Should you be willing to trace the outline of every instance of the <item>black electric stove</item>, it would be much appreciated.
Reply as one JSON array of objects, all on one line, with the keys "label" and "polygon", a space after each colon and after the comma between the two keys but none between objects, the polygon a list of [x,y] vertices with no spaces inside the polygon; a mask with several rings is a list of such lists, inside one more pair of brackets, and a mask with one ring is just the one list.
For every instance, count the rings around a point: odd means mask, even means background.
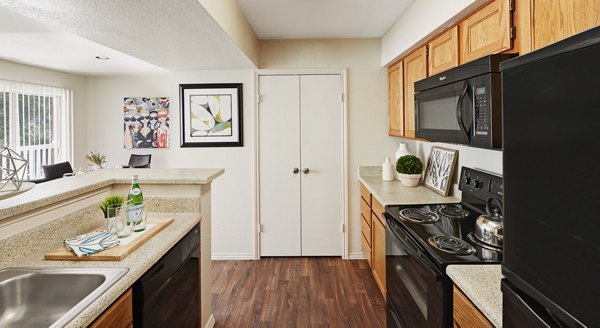
[{"label": "black electric stove", "polygon": [[455,204],[430,204],[385,206],[386,228],[386,281],[388,312],[387,321],[388,327],[452,327],[452,282],[445,272],[447,265],[454,264],[500,264],[502,260],[502,249],[478,241],[474,234],[477,218],[483,214],[502,215],[503,182],[501,177],[490,173],[463,167],[458,187],[462,192],[462,202]]},{"label": "black electric stove", "polygon": [[489,198],[494,198],[502,201],[502,178],[496,175],[464,167],[462,167],[459,189],[463,191],[461,204],[397,205],[387,206],[385,212],[399,223],[425,251],[436,266],[443,270],[450,264],[501,263],[502,257],[501,248],[479,242],[474,236],[476,218],[490,211],[501,211],[496,204],[486,207]]}]

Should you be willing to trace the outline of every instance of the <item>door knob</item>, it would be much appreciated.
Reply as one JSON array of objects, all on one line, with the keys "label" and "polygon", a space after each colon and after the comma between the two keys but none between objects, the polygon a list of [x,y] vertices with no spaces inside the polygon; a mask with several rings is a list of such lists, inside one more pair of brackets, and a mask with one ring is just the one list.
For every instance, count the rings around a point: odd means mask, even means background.
[{"label": "door knob", "polygon": [[293,172],[294,174],[298,174],[300,170],[298,169],[300,168],[293,168]]},{"label": "door knob", "polygon": [[304,174],[309,174],[310,171],[309,168],[304,168],[303,171]]}]

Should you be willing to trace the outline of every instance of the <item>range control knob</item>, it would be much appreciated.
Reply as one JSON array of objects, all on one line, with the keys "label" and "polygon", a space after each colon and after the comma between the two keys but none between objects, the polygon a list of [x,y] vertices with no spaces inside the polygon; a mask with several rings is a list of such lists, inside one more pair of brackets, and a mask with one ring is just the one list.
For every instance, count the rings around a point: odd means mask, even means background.
[{"label": "range control knob", "polygon": [[477,189],[481,187],[482,186],[481,182],[477,180],[473,180],[471,185],[475,188]]},{"label": "range control knob", "polygon": [[470,185],[472,179],[469,177],[465,177],[464,180],[464,184],[466,185]]}]

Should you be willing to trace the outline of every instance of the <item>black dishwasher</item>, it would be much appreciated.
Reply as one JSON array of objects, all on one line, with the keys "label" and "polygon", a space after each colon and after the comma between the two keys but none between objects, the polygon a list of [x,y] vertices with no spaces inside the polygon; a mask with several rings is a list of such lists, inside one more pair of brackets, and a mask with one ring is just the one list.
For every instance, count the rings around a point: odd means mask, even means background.
[{"label": "black dishwasher", "polygon": [[185,236],[165,255],[133,285],[133,305],[134,327],[200,327],[200,312],[199,295],[200,291],[199,258],[191,256],[198,250],[200,237],[199,226],[196,226]]}]

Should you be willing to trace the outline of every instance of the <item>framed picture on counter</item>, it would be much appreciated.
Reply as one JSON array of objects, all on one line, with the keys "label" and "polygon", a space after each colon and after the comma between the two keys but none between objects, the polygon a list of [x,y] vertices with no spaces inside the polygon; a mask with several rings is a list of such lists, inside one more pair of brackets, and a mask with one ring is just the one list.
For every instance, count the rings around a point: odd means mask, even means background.
[{"label": "framed picture on counter", "polygon": [[181,135],[181,147],[243,147],[242,95],[242,83],[228,83],[226,84],[180,84]]},{"label": "framed picture on counter", "polygon": [[457,161],[458,154],[457,150],[450,149],[434,146],[431,151],[427,165],[424,180],[424,185],[436,192],[444,196],[448,196],[451,183]]}]

